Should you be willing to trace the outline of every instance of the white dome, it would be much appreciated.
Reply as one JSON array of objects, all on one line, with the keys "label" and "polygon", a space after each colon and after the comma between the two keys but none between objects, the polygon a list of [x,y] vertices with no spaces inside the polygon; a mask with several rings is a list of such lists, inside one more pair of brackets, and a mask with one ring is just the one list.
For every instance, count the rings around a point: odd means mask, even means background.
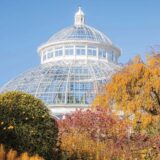
[{"label": "white dome", "polygon": [[47,47],[51,45],[57,44],[61,44],[68,43],[66,44],[72,43],[76,43],[78,42],[83,43],[81,42],[90,43],[94,43],[102,45],[114,50],[115,51],[120,55],[120,49],[114,45],[110,39],[102,32],[98,30],[93,27],[89,26],[85,24],[85,16],[80,7],[79,9],[75,15],[75,20],[74,25],[67,27],[54,34],[49,39],[46,43],[42,44],[38,49],[38,52],[42,49],[47,46]]},{"label": "white dome", "polygon": [[93,28],[86,25],[85,24],[84,14],[80,8],[79,10],[75,15],[75,23],[73,26],[66,28],[55,34],[45,43],[38,48],[38,51],[41,57],[41,65],[26,72],[25,72],[9,82],[1,88],[0,92],[13,91],[23,91],[31,94],[40,99],[56,114],[61,111],[66,113],[74,110],[77,108],[84,108],[89,107],[95,96],[99,92],[99,88],[104,84],[109,81],[113,73],[117,72],[121,67],[117,64],[118,58],[120,55],[120,49],[114,46],[110,39],[106,37],[103,33]]},{"label": "white dome", "polygon": [[92,27],[86,25],[80,26],[76,26],[74,25],[63,29],[52,36],[47,42],[48,43],[56,42],[73,40],[78,41],[76,40],[84,41],[84,40],[88,41],[92,41],[105,44],[108,45],[112,45],[112,43],[110,39],[103,33],[99,31]]}]

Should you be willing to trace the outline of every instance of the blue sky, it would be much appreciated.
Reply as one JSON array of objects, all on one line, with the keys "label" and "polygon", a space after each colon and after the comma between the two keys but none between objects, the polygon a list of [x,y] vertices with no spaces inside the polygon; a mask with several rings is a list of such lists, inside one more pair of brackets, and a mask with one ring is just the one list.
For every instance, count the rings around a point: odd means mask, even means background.
[{"label": "blue sky", "polygon": [[146,53],[150,48],[150,46],[160,44],[160,0],[0,0],[0,72],[0,87],[9,80],[15,77],[19,74],[35,66],[39,65],[40,61],[36,50],[39,45],[47,40],[50,36],[64,27],[72,25],[75,12],[77,11],[78,6],[81,6],[86,16],[86,23],[98,29],[103,32],[118,46],[122,49],[122,55],[119,61],[125,63],[130,59],[139,53],[144,58]]}]

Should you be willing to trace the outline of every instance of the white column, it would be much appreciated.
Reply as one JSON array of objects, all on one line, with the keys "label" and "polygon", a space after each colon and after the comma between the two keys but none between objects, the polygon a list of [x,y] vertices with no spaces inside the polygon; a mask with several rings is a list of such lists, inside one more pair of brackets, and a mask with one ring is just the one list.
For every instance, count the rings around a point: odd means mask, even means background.
[{"label": "white column", "polygon": [[99,58],[99,48],[97,46],[96,51],[96,57],[98,61]]}]

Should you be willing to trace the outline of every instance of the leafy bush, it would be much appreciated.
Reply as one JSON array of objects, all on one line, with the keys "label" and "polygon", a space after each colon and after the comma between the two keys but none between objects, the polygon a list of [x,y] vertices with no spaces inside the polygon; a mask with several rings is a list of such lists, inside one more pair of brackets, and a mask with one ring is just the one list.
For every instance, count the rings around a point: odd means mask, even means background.
[{"label": "leafy bush", "polygon": [[119,157],[116,154],[124,151],[118,148],[122,147],[120,142],[126,140],[127,138],[127,127],[126,123],[122,120],[120,120],[117,116],[112,114],[108,110],[99,108],[97,108],[93,111],[89,110],[86,111],[78,110],[70,115],[66,116],[66,118],[60,121],[59,120],[59,125],[61,140],[62,141],[61,146],[62,151],[63,149],[63,154],[64,160],[70,160],[79,159],[86,160],[91,159],[98,160],[111,159],[116,156]]},{"label": "leafy bush", "polygon": [[147,159],[148,160],[160,160],[160,135],[152,137],[146,134],[142,133],[128,133],[128,122],[127,122],[110,112],[104,109],[97,108],[93,111],[89,110],[85,111],[77,111],[68,116],[64,119],[59,122],[61,141],[62,139],[61,148],[63,151],[63,160],[123,160],[129,160],[134,159],[143,160]]},{"label": "leafy bush", "polygon": [[38,154],[48,160],[55,159],[56,159],[58,150],[57,144],[58,136],[58,127],[56,122],[49,114],[49,112],[45,105],[39,100],[28,94],[20,92],[9,92],[0,95],[0,143],[4,144],[7,149],[13,148],[14,149],[19,153],[21,153],[27,151],[30,155],[37,154]]}]

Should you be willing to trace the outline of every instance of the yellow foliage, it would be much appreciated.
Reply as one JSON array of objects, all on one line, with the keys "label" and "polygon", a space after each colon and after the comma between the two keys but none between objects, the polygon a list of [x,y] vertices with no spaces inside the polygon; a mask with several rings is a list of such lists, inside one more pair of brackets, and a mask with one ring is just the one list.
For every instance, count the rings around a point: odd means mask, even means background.
[{"label": "yellow foliage", "polygon": [[141,61],[139,57],[136,57],[130,64],[123,68],[120,72],[116,74],[112,77],[112,81],[108,84],[106,86],[105,96],[98,95],[95,99],[93,103],[93,106],[99,105],[103,107],[109,107],[119,112],[120,110],[124,115],[124,117],[128,118],[133,122],[134,126],[137,126],[137,122],[142,125],[140,126],[142,127],[146,127],[150,124],[156,122],[154,121],[160,120],[160,56],[158,55],[159,56],[154,56],[149,58],[146,64],[145,64]]},{"label": "yellow foliage", "polygon": [[7,152],[9,153],[6,153],[2,144],[0,146],[0,160],[45,160],[37,155],[30,157],[26,151],[26,153],[22,153],[18,158],[17,156],[17,152],[13,150],[12,149]]},{"label": "yellow foliage", "polygon": [[20,158],[23,160],[29,160],[30,159],[28,153],[26,152],[22,154]]},{"label": "yellow foliage", "polygon": [[123,142],[121,142],[121,147],[118,147],[116,143],[112,140],[108,139],[108,140],[104,142],[100,141],[95,141],[89,137],[87,133],[80,133],[73,130],[72,133],[62,135],[62,144],[61,146],[62,150],[66,152],[67,156],[64,156],[69,159],[86,160],[84,159],[91,160],[109,160],[113,159],[124,160],[128,159],[129,160],[135,159],[142,160],[148,159],[149,160],[159,160],[159,158],[160,154],[154,149],[152,145],[144,146],[146,145],[139,146],[140,144],[136,141],[130,142],[130,144]]},{"label": "yellow foliage", "polygon": [[160,65],[160,55],[159,54],[155,54],[155,55],[148,57],[147,62],[148,65],[152,67],[156,67],[159,68],[160,67],[159,63]]},{"label": "yellow foliage", "polygon": [[7,128],[9,129],[13,129],[15,127],[11,125]]},{"label": "yellow foliage", "polygon": [[17,152],[11,149],[8,153],[7,156],[7,160],[15,160],[17,156]]},{"label": "yellow foliage", "polygon": [[102,107],[105,106],[106,102],[106,95],[97,95],[93,102],[92,101],[92,105],[93,107],[102,106]]},{"label": "yellow foliage", "polygon": [[0,160],[6,159],[5,158],[5,153],[3,145],[0,145]]},{"label": "yellow foliage", "polygon": [[[108,160],[109,158],[108,159],[109,153],[107,156],[106,151],[106,144],[102,142],[96,142],[90,138],[89,137],[87,134],[88,133],[83,133],[75,132],[75,129],[72,134],[66,134],[61,137],[62,138],[62,142],[61,147],[63,151],[64,149],[67,153],[69,157],[77,156],[75,157],[78,158],[85,159],[85,157],[88,157],[88,160]],[[76,156],[75,154],[76,152]]]}]

